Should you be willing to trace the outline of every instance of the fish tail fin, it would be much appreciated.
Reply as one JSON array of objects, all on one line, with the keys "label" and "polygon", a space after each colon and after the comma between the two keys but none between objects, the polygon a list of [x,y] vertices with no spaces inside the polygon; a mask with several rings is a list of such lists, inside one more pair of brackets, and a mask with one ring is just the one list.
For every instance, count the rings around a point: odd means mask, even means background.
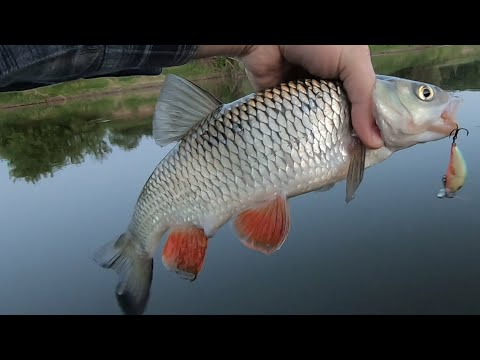
[{"label": "fish tail fin", "polygon": [[130,234],[127,232],[120,236],[117,240],[107,243],[98,249],[94,256],[94,261],[103,267],[114,270],[119,276],[119,281],[116,290],[116,297],[119,305],[124,313],[129,315],[140,314],[144,312],[149,296],[153,271],[153,259],[147,254],[142,254],[138,251]]}]

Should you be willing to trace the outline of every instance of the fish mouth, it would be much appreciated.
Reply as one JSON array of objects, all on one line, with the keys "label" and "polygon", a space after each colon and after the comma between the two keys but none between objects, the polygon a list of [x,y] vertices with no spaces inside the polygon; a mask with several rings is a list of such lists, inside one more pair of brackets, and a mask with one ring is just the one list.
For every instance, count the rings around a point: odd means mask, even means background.
[{"label": "fish mouth", "polygon": [[433,124],[429,130],[435,132],[439,133],[443,135],[451,135],[452,131],[458,128],[458,124],[456,120],[456,113],[460,104],[462,103],[462,99],[456,96],[452,96],[442,112],[440,116],[440,121]]}]

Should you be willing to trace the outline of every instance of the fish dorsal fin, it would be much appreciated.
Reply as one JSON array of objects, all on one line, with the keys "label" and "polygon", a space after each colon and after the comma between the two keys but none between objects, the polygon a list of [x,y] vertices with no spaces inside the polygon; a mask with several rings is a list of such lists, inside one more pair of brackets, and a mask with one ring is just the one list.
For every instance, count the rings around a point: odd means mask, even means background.
[{"label": "fish dorsal fin", "polygon": [[168,74],[166,78],[161,90],[154,114],[153,125],[153,137],[158,145],[163,146],[179,140],[195,125],[216,110],[220,109],[222,104],[219,100],[205,90],[185,79],[174,75]]}]

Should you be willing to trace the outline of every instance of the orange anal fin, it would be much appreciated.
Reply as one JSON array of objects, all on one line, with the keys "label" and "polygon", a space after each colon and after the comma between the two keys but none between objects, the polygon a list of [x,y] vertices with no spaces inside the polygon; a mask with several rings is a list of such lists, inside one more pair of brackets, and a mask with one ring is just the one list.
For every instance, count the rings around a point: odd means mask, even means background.
[{"label": "orange anal fin", "polygon": [[282,196],[278,196],[273,200],[259,207],[244,211],[238,215],[234,221],[235,228],[243,244],[249,248],[267,254],[271,254],[280,248],[287,237],[290,226],[290,220],[286,198]]},{"label": "orange anal fin", "polygon": [[163,249],[162,261],[165,267],[170,271],[174,271],[183,277],[194,281],[202,268],[206,254],[208,239],[203,230],[195,227],[185,227],[172,230]]}]

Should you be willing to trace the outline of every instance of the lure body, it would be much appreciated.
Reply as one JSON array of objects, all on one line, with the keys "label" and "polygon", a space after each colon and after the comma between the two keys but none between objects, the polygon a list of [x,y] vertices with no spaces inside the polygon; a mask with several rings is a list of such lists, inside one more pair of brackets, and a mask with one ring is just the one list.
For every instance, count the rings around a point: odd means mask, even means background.
[{"label": "lure body", "polygon": [[467,166],[463,156],[459,148],[455,142],[453,142],[451,147],[450,158],[446,174],[443,177],[443,183],[444,187],[437,195],[437,197],[442,198],[448,197],[449,198],[453,198],[458,191],[462,188],[465,182],[467,175]]}]

